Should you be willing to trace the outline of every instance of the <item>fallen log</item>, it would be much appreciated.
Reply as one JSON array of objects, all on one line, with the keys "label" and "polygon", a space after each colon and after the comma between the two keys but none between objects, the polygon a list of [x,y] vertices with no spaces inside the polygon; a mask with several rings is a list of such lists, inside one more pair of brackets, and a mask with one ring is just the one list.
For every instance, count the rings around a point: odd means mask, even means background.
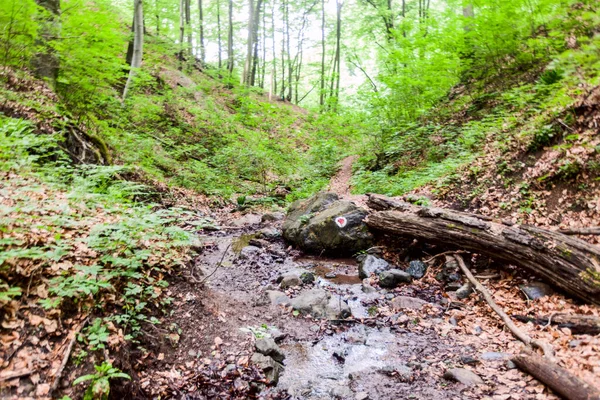
[{"label": "fallen log", "polygon": [[589,227],[587,228],[576,228],[560,229],[559,232],[568,235],[600,235],[600,227]]},{"label": "fallen log", "polygon": [[529,269],[551,284],[560,288],[574,297],[587,302],[600,305],[600,248],[576,238],[552,231],[525,225],[512,225],[506,222],[495,222],[490,218],[462,212],[432,207],[421,207],[378,195],[369,195],[368,204],[375,211],[370,213],[366,220],[367,225],[373,230],[396,235],[415,238],[453,248],[464,249]]},{"label": "fallen log", "polygon": [[573,334],[584,334],[595,335],[600,333],[600,318],[592,315],[566,314],[552,314],[554,315],[537,317],[521,315],[513,315],[512,317],[517,320],[523,322],[531,322],[540,325],[556,325],[560,328],[569,328]]},{"label": "fallen log", "polygon": [[518,368],[534,377],[549,387],[564,398],[570,400],[600,400],[600,390],[582,380],[556,364],[543,357],[533,354],[526,353],[514,356],[512,360]]}]

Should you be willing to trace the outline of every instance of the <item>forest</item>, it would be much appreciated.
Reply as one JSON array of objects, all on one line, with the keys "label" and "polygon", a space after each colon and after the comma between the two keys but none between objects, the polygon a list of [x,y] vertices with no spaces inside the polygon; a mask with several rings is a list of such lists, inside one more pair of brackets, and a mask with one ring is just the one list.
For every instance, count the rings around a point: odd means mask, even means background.
[{"label": "forest", "polygon": [[0,0],[0,399],[430,399],[600,399],[600,3],[589,0]]}]

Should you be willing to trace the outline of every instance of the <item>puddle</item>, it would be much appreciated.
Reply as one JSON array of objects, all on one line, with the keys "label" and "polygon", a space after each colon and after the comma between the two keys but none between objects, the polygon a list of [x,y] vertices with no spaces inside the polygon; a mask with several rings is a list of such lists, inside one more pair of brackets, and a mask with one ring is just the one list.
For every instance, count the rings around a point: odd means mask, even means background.
[{"label": "puddle", "polygon": [[[334,269],[328,267],[323,265],[317,265],[314,269],[314,273],[318,276],[331,282],[336,284],[343,285],[360,284],[362,281],[358,275],[350,275],[337,273]],[[333,274],[332,277],[328,277],[327,274]]]}]

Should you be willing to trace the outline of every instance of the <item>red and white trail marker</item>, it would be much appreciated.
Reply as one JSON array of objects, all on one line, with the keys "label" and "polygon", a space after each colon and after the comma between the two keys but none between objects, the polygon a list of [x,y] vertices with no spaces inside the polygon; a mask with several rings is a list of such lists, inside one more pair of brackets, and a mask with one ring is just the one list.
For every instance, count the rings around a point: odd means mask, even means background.
[{"label": "red and white trail marker", "polygon": [[347,224],[347,220],[345,217],[341,216],[337,217],[336,216],[335,221],[336,225],[340,228],[344,228]]}]

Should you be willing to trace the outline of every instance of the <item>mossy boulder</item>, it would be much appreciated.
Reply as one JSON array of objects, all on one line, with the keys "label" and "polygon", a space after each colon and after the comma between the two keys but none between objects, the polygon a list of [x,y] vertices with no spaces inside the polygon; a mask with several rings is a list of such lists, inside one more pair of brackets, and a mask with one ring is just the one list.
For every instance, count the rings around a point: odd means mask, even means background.
[{"label": "mossy boulder", "polygon": [[366,210],[358,207],[350,201],[340,200],[335,193],[321,192],[311,198],[293,203],[290,208],[283,225],[283,235],[285,239],[308,252],[319,254],[340,255],[351,255],[361,250],[366,249],[371,246],[373,238],[364,221],[367,215]]}]

